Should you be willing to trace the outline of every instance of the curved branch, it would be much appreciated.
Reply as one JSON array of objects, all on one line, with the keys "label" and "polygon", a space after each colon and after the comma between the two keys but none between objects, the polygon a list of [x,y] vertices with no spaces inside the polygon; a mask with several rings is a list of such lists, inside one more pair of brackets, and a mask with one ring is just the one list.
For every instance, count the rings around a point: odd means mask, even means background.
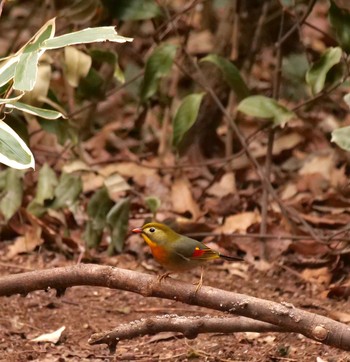
[{"label": "curved branch", "polygon": [[121,325],[111,331],[96,333],[91,336],[88,342],[92,345],[101,344],[107,344],[111,352],[115,352],[116,347],[119,341],[156,333],[165,332],[181,332],[187,339],[194,339],[201,333],[225,333],[248,332],[287,332],[280,327],[267,323],[253,320],[249,318],[243,317],[225,318],[227,317],[193,317],[173,315],[165,315],[146,318]]},{"label": "curved branch", "polygon": [[295,332],[322,343],[340,348],[344,350],[350,350],[350,327],[344,324],[320,315],[301,310],[288,303],[278,303],[249,296],[209,287],[203,287],[197,292],[193,285],[169,278],[160,283],[155,276],[109,266],[103,266],[91,264],[80,264],[73,266],[42,270],[6,276],[0,279],[0,296],[8,296],[19,293],[24,295],[32,291],[53,288],[57,289],[60,293],[69,287],[81,285],[97,286],[123,290],[137,293],[147,297],[156,297],[178,301],[247,317],[276,325],[289,332]]}]

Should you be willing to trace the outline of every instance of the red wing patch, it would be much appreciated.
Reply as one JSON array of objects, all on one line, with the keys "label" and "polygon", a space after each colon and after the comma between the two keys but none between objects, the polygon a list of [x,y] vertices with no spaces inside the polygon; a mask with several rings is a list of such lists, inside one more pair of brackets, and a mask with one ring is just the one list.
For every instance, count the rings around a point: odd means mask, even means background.
[{"label": "red wing patch", "polygon": [[205,252],[205,248],[204,250],[200,249],[197,247],[196,247],[192,255],[192,257],[196,258],[197,257],[201,257]]},{"label": "red wing patch", "polygon": [[191,257],[194,259],[201,260],[208,260],[215,259],[220,257],[220,254],[213,250],[209,248],[200,249],[199,247],[196,247]]}]

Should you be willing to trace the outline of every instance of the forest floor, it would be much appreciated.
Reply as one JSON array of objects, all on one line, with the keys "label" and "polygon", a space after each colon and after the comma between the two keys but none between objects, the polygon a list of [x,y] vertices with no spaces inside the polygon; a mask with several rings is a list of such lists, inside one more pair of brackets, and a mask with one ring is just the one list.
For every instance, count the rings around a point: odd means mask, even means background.
[{"label": "forest floor", "polygon": [[[171,301],[145,297],[127,292],[102,288],[81,286],[68,289],[62,297],[56,297],[54,290],[48,292],[39,291],[23,296],[2,297],[0,305],[0,361],[181,361],[302,361],[333,362],[350,361],[349,353],[310,340],[301,335],[290,333],[238,333],[229,335],[217,334],[204,334],[191,341],[175,333],[164,333],[154,336],[147,336],[120,342],[114,355],[110,353],[106,345],[90,346],[87,341],[93,333],[109,330],[121,324],[149,316],[169,314],[211,316],[223,315],[216,311]],[[254,268],[225,262],[224,264],[210,264],[206,270],[204,284],[227,290],[276,301],[286,301],[297,307],[333,318],[350,308],[350,302],[341,301],[325,298],[320,287],[302,280],[296,273],[275,266],[267,272],[261,272]],[[63,255],[43,250],[40,252],[27,255],[19,255],[9,263],[8,260],[0,260],[0,275],[7,275],[10,269],[12,273],[71,265],[76,262],[66,259]],[[101,258],[101,263],[150,273],[130,254]],[[58,343],[40,342],[31,341],[36,337],[45,333],[53,332],[63,326],[66,326]],[[195,271],[177,277],[190,283],[196,281],[198,276]]]}]

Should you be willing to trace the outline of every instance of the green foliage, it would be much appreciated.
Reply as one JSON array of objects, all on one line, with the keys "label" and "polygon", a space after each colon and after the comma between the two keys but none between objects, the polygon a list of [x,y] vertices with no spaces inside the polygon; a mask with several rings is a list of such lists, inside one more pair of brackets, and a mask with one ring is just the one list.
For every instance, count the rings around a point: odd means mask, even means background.
[{"label": "green foliage", "polygon": [[149,196],[145,198],[145,202],[147,207],[149,208],[153,215],[153,220],[154,218],[155,220],[156,214],[158,210],[161,205],[161,201],[158,197],[154,196]]},{"label": "green foliage", "polygon": [[347,10],[339,8],[333,0],[330,0],[330,7],[328,17],[329,15],[329,21],[335,32],[338,41],[340,45],[345,52],[349,54],[350,52],[350,14]]},{"label": "green foliage", "polygon": [[39,173],[38,181],[35,198],[28,204],[27,210],[34,215],[38,217],[42,216],[47,210],[47,206],[48,202],[53,200],[55,196],[55,190],[58,184],[58,180],[55,172],[46,162],[40,170]]},{"label": "green foliage", "polygon": [[117,0],[119,1],[111,0],[102,0],[103,4],[108,10],[110,14],[120,20],[139,20],[150,19],[160,15],[161,13],[160,9],[154,0]]},{"label": "green foliage", "polygon": [[197,94],[191,94],[185,97],[181,103],[177,111],[173,120],[173,145],[177,148],[185,134],[193,125],[197,118],[200,106],[204,93],[199,93]]},{"label": "green foliage", "polygon": [[34,157],[32,153],[24,141],[19,137],[17,133],[4,122],[0,120],[0,162],[10,166],[14,168],[21,169],[29,168],[30,167],[34,168]]},{"label": "green foliage", "polygon": [[15,214],[22,204],[23,190],[22,180],[23,172],[15,169],[7,169],[6,172],[5,182],[1,197],[0,204],[0,212],[4,217],[7,222],[14,214]]},{"label": "green foliage", "polygon": [[146,101],[154,95],[157,91],[160,79],[166,76],[170,72],[176,52],[177,48],[175,45],[169,44],[161,44],[154,50],[152,54],[147,61],[145,71],[144,78],[141,87],[140,95],[142,102]]},{"label": "green foliage", "polygon": [[14,108],[23,112],[24,112],[40,117],[51,120],[53,120],[63,117],[61,118],[66,118],[62,113],[55,111],[32,106],[19,102],[13,102],[15,103],[10,103],[5,106],[8,108]]},{"label": "green foliage", "polygon": [[90,218],[87,223],[84,234],[84,238],[87,248],[94,248],[98,246],[102,239],[103,233],[106,227],[110,230],[111,240],[108,250],[109,254],[112,254],[116,251],[121,252],[128,229],[130,202],[130,198],[122,198],[116,204],[110,199],[108,191],[106,187],[101,187],[91,198],[88,204],[87,211]]},{"label": "green foliage", "polygon": [[330,71],[334,66],[340,62],[342,54],[341,48],[337,47],[335,48],[328,48],[322,55],[318,61],[313,64],[306,74],[306,80],[307,84],[311,87],[312,94],[316,94],[320,92],[324,89],[326,83],[327,77],[330,75]]},{"label": "green foliage", "polygon": [[100,74],[93,68],[91,68],[88,73],[87,76],[80,81],[77,92],[77,97],[82,100],[96,100],[96,99],[100,100],[105,98],[105,91],[103,88],[104,81]]},{"label": "green foliage", "polygon": [[111,255],[116,251],[121,253],[128,230],[128,226],[130,205],[130,198],[126,197],[119,200],[117,204],[112,207],[107,216],[107,223],[111,231],[111,242],[108,249],[108,253]]},{"label": "green foliage", "polygon": [[57,186],[54,193],[55,197],[53,203],[49,206],[54,209],[59,209],[65,207],[70,207],[76,202],[82,191],[82,182],[80,177],[72,174],[62,173]]},{"label": "green foliage", "polygon": [[294,100],[298,100],[302,99],[306,97],[308,93],[308,89],[305,83],[305,76],[307,71],[309,67],[308,59],[304,53],[292,53],[282,59],[282,73],[284,82],[281,83],[283,94],[287,98],[291,98]]},{"label": "green foliage", "polygon": [[88,203],[87,212],[90,218],[87,223],[85,230],[84,237],[85,243],[88,248],[92,248],[96,247],[100,244],[103,232],[106,225],[106,218],[108,213],[112,207],[114,203],[109,197],[107,189],[104,187],[95,192]]},{"label": "green foliage", "polygon": [[[64,116],[63,114],[54,110],[43,109],[19,102],[18,101],[25,93],[34,89],[38,76],[38,61],[47,49],[55,49],[76,44],[107,41],[122,42],[131,41],[132,39],[123,37],[118,35],[113,27],[90,28],[56,37],[54,37],[55,31],[55,17],[43,25],[39,31],[16,53],[9,56],[5,60],[0,66],[0,85],[4,92],[12,85],[14,89],[20,92],[18,96],[11,98],[0,100],[0,103],[4,103],[5,108],[14,109],[39,117],[50,119],[56,119]],[[0,150],[0,162],[4,163],[9,166],[20,169],[34,167],[34,159],[33,155],[29,149],[16,133],[12,130],[3,122],[1,122],[0,143],[3,147]],[[70,71],[70,82],[76,86],[81,77],[85,75],[89,67],[87,66],[86,55],[76,50],[68,50],[65,52],[70,54],[70,64],[72,69],[74,66],[75,72]],[[84,57],[84,67],[80,66]],[[12,146],[16,143],[16,147]]]},{"label": "green foliage", "polygon": [[273,99],[263,96],[249,96],[239,103],[237,110],[243,113],[253,117],[267,119],[271,119],[274,127],[279,126],[284,126],[291,118],[295,117],[295,114],[279,103]]},{"label": "green foliage", "polygon": [[209,55],[201,59],[201,62],[210,62],[214,64],[222,71],[224,79],[235,93],[239,100],[241,100],[249,96],[250,92],[248,88],[239,71],[233,63],[226,59],[218,55],[214,54],[209,54]]},{"label": "green foliage", "polygon": [[334,142],[340,147],[346,151],[350,151],[350,126],[346,127],[339,128],[337,129],[332,132],[332,136],[331,141]]},{"label": "green foliage", "polygon": [[77,144],[78,140],[78,138],[77,133],[68,120],[64,119],[56,122],[52,122],[51,120],[44,119],[42,118],[38,120],[38,121],[40,125],[44,131],[52,133],[56,135],[58,142],[63,146],[66,142],[68,140],[72,142],[72,144]]}]

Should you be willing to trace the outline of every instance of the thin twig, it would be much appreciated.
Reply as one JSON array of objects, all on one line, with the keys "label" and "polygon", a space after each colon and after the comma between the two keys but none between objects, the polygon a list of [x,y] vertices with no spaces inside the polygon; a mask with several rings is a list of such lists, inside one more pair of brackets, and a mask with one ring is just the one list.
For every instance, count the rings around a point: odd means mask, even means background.
[{"label": "thin twig", "polygon": [[303,24],[304,22],[310,14],[317,0],[310,0],[308,7],[300,20],[300,21],[295,23],[288,32],[286,32],[282,38],[275,44],[275,47],[276,49],[280,47],[297,29],[298,31],[299,24]]},{"label": "thin twig", "polygon": [[[277,48],[276,61],[273,82],[273,99],[277,100],[279,97],[279,93],[281,77],[282,50],[282,45]],[[275,132],[275,128],[270,128],[268,132],[268,136],[267,151],[265,161],[265,174],[266,178],[270,181],[271,177],[271,170]],[[266,234],[267,230],[268,205],[269,203],[269,190],[265,187],[263,187],[263,190],[261,202],[261,215],[260,234]],[[260,258],[263,260],[267,260],[267,248],[265,242],[260,242]],[[284,21],[285,13],[282,11],[278,39],[281,40],[284,25]]]}]

